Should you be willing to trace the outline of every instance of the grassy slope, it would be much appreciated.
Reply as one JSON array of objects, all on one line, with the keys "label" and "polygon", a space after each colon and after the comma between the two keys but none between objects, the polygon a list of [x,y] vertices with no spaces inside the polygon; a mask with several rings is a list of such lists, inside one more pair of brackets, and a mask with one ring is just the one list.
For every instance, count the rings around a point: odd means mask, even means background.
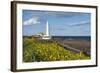
[{"label": "grassy slope", "polygon": [[48,40],[38,40],[34,38],[24,38],[23,41],[23,52],[24,50],[23,57],[23,61],[26,62],[33,62],[37,61],[35,62],[46,61],[57,61],[64,60],[62,61],[67,60],[72,60],[87,59],[91,59],[89,57],[85,56],[82,52],[78,54],[76,54],[67,50],[66,50],[62,47],[57,44],[56,42]]}]

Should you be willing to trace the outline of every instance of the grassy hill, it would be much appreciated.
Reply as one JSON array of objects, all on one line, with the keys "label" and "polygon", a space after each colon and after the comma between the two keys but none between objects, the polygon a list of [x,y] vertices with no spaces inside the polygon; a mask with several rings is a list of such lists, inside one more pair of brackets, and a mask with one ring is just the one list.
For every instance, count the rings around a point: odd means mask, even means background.
[{"label": "grassy hill", "polygon": [[23,62],[33,62],[48,61],[59,61],[63,60],[61,61],[68,60],[80,60],[85,59],[89,59],[91,58],[87,56],[81,52],[77,54],[74,53],[68,50],[66,50],[62,47],[56,42],[51,40],[42,40],[34,38],[32,38],[24,37],[23,40]]}]

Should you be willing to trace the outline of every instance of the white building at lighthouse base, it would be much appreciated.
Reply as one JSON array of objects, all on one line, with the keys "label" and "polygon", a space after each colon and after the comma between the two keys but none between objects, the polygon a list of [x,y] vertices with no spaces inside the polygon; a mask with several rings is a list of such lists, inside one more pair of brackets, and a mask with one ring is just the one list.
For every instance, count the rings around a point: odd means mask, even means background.
[{"label": "white building at lighthouse base", "polygon": [[43,37],[42,35],[42,39],[51,39],[51,37],[49,36],[44,35]]}]

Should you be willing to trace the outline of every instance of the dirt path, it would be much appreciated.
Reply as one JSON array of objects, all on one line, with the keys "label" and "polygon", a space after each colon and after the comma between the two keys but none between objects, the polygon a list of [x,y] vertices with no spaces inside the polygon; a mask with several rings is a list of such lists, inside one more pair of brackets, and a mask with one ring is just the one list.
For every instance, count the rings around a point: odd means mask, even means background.
[{"label": "dirt path", "polygon": [[77,49],[73,47],[69,46],[71,45],[66,44],[62,41],[53,40],[55,41],[61,46],[67,50],[69,50],[75,53],[79,53],[82,52],[87,55],[90,56],[90,51],[84,50],[86,49]]}]

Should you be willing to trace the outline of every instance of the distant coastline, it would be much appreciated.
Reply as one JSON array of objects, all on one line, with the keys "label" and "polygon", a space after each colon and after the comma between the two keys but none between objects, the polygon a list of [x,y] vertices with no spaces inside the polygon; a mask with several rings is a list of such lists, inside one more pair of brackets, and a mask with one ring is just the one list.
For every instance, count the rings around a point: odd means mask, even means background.
[{"label": "distant coastline", "polygon": [[[70,39],[71,40],[72,39],[81,40],[85,40],[90,41],[91,40],[91,36],[52,36],[52,39],[63,39],[61,40]],[[22,36],[25,37],[31,37],[36,35],[29,35],[27,36]]]}]

